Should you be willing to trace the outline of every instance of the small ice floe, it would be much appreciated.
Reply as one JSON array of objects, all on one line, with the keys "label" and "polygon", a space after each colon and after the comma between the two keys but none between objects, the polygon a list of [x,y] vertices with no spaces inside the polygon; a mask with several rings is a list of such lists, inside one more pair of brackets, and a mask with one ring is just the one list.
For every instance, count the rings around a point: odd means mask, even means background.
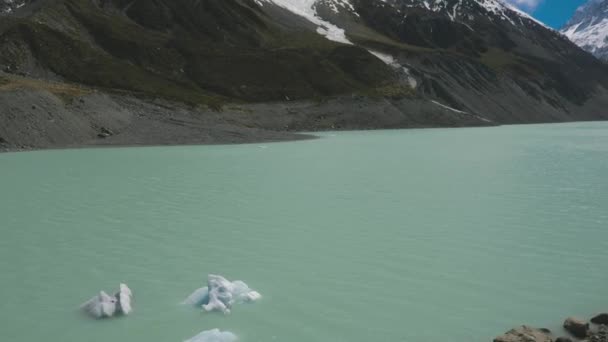
[{"label": "small ice floe", "polygon": [[183,342],[236,342],[238,339],[236,335],[230,332],[222,332],[218,329],[212,329],[214,330],[204,331],[197,335],[189,339]]},{"label": "small ice floe", "polygon": [[120,284],[119,291],[112,296],[103,291],[86,302],[80,307],[84,312],[92,317],[100,319],[101,318],[108,318],[120,315],[128,315],[132,310],[131,302],[132,300],[132,292],[126,284]]},{"label": "small ice floe", "polygon": [[241,281],[237,281],[231,282],[221,276],[209,274],[208,277],[208,282],[207,286],[195,290],[183,303],[183,304],[201,307],[207,312],[218,311],[229,314],[233,304],[245,303],[258,301],[261,297],[261,294],[249,288],[247,284]]}]

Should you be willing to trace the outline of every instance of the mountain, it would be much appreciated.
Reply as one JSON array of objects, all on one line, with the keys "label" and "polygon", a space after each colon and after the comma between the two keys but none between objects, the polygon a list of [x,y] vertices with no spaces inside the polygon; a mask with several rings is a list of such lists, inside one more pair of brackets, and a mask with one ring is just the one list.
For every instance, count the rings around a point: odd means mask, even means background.
[{"label": "mountain", "polygon": [[606,80],[606,67],[581,50],[560,34],[513,7],[496,0],[319,0],[256,0],[265,8],[269,4],[283,8],[321,26],[320,33],[337,42],[350,43],[367,49],[401,72],[408,85],[414,85],[418,94],[460,111],[470,113],[498,123],[538,122],[567,120],[572,116],[591,118],[601,116],[598,104],[605,102]]},{"label": "mountain", "polygon": [[172,0],[148,1],[98,0],[71,0],[49,1],[38,0],[33,2],[24,14],[17,12],[0,26],[2,51],[0,55],[0,65],[4,64],[8,70],[19,71],[32,75],[58,78],[99,87],[157,94],[173,99],[186,102],[208,101],[223,98],[264,101],[291,98],[308,98],[365,89],[382,83],[390,78],[389,71],[385,66],[360,48],[331,44],[313,32],[289,32],[263,13],[253,2],[242,0],[212,1]]},{"label": "mountain", "polygon": [[608,60],[608,1],[604,0],[591,0],[584,5],[578,8],[571,20],[562,28],[561,32],[582,48],[592,53],[600,59]]},{"label": "mountain", "polygon": [[0,13],[2,13],[6,14],[11,13],[15,10],[21,7],[25,4],[25,0],[0,0]]},{"label": "mountain", "polygon": [[[255,112],[258,105],[269,104],[268,116],[246,124],[257,129],[298,130],[461,126],[607,119],[608,114],[601,110],[608,105],[608,67],[578,47],[562,35],[514,8],[495,0],[87,0],[27,0],[24,6],[12,4],[0,22],[0,68],[9,74],[88,87],[115,96],[132,96],[142,99],[161,99],[224,110],[224,119],[228,120],[227,108],[234,104]],[[242,116],[228,119],[234,124],[242,124]],[[296,103],[314,109],[300,112]]]}]

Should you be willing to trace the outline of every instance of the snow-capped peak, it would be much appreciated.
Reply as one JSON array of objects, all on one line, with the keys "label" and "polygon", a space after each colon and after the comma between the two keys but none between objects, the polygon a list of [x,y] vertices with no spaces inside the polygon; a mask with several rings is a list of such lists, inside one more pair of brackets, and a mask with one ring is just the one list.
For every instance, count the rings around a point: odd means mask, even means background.
[{"label": "snow-capped peak", "polygon": [[[405,8],[422,8],[434,12],[444,12],[452,21],[464,21],[471,16],[471,12],[478,8],[484,12],[516,26],[523,25],[528,21],[547,28],[544,24],[522,11],[500,0],[367,0],[374,1],[384,6],[393,6],[397,12]],[[359,17],[351,0],[255,0],[258,5],[273,4],[279,6],[307,19],[318,26],[318,32],[331,40],[348,44],[352,44],[348,39],[344,30],[332,23],[320,17],[317,11],[317,7],[322,5],[337,13],[345,11]]]},{"label": "snow-capped peak", "polygon": [[507,3],[502,0],[378,0],[384,3],[391,5],[397,8],[403,6],[412,8],[416,7],[435,12],[444,12],[452,21],[462,21],[467,19],[476,9],[486,13],[517,26],[526,24],[526,20],[550,29],[549,27],[526,13]]},{"label": "snow-capped peak", "polygon": [[571,19],[561,31],[565,35],[571,40],[579,46],[601,58],[608,58],[608,0],[591,0],[579,8]]}]

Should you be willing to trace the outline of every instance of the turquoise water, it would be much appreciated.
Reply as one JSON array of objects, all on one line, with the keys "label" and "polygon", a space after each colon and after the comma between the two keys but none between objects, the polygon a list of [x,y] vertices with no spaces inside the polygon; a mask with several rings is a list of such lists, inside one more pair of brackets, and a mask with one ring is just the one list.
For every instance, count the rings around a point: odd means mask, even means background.
[{"label": "turquoise water", "polygon": [[[608,123],[582,123],[489,128],[356,132],[325,134],[318,140],[260,145],[99,149],[0,154],[0,275],[0,337],[11,342],[52,341],[182,341],[201,331],[216,328],[234,331],[244,342],[485,341],[521,323],[554,328],[568,315],[588,316],[608,309],[608,272]],[[265,297],[260,303],[235,307],[231,316],[208,314],[178,305],[190,292],[204,283],[207,272],[245,281]],[[136,295],[135,312],[126,319],[94,321],[80,315],[77,307],[100,290],[114,291],[121,281],[127,282]]]}]

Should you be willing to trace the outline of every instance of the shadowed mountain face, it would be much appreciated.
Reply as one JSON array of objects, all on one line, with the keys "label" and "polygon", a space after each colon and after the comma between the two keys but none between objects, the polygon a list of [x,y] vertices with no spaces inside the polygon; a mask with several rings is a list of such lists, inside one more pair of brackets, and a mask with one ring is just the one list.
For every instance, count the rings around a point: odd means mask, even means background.
[{"label": "shadowed mountain face", "polygon": [[241,0],[138,0],[134,1],[112,0],[65,0],[49,1],[37,0],[0,23],[0,62],[7,70],[58,78],[106,88],[113,88],[158,95],[187,102],[204,102],[214,98],[230,98],[249,101],[259,101],[306,98],[363,90],[386,82],[391,79],[390,69],[363,49],[331,43],[312,31],[288,32],[260,10],[253,1]]},{"label": "shadowed mountain face", "polygon": [[[412,0],[324,0],[311,1],[266,0],[35,0],[5,15],[0,23],[0,65],[7,71],[162,97],[189,103],[211,103],[227,101],[275,101],[307,99],[356,93],[434,101],[445,108],[474,115],[495,123],[543,122],[607,118],[602,109],[608,104],[608,68],[564,37],[523,14],[495,0],[438,0],[423,2]],[[337,42],[331,37],[336,31],[346,37]]]}]

